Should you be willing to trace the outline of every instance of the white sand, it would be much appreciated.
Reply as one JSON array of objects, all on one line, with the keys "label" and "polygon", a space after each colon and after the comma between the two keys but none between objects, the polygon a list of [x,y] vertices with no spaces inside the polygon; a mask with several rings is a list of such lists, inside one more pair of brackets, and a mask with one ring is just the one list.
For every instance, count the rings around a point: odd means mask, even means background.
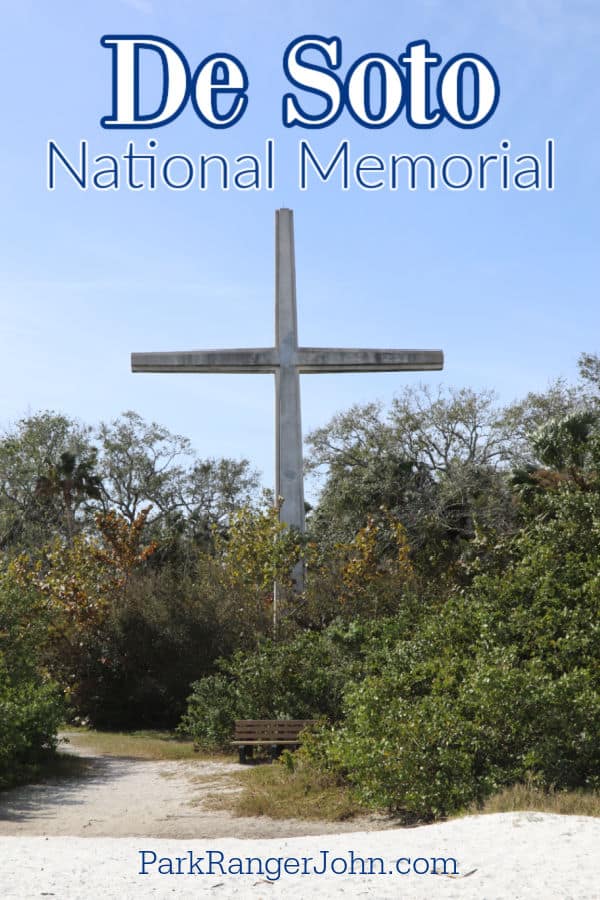
[{"label": "white sand", "polygon": [[[231,838],[196,841],[180,841],[146,838],[0,838],[0,886],[3,899],[53,896],[67,900],[98,900],[102,898],[197,897],[310,898],[314,897],[451,898],[486,900],[559,900],[600,898],[600,819],[530,813],[511,813],[468,818],[419,828],[311,837],[243,841]],[[313,857],[320,861],[323,849],[346,858],[350,850],[361,856],[383,857],[390,868],[396,858],[456,857],[460,876],[436,875],[283,875],[277,883],[269,883],[264,875],[180,875],[158,874],[155,870],[140,876],[140,849],[156,852],[158,858],[204,856],[209,849],[221,851],[227,857]]]},{"label": "white sand", "polygon": [[[325,897],[424,898],[460,898],[464,900],[556,900],[600,898],[600,819],[525,813],[473,817],[417,828],[395,828],[392,821],[375,816],[346,823],[325,823],[237,817],[202,804],[207,794],[232,789],[226,776],[232,771],[248,771],[237,764],[204,760],[188,762],[149,762],[100,756],[73,741],[69,749],[91,758],[86,776],[27,786],[0,794],[0,899],[52,896],[62,900],[159,897],[207,897],[300,898]],[[386,874],[293,874],[293,861],[277,882],[267,879],[267,871],[274,873],[278,858],[301,860],[310,856],[320,868],[324,850],[348,863],[352,850],[356,857],[382,857]],[[215,864],[213,874],[176,874],[180,856],[182,872],[187,872],[188,856],[205,858],[202,866],[207,873],[207,852],[213,850],[230,857],[261,857],[265,861],[263,874],[223,874]],[[399,857],[405,870],[417,859],[417,871],[431,866],[432,857],[457,860],[457,875],[441,874],[387,874]],[[140,850],[149,851],[146,860],[172,859],[171,874],[159,874],[156,863],[142,876]],[[454,871],[450,861],[446,873]]]}]

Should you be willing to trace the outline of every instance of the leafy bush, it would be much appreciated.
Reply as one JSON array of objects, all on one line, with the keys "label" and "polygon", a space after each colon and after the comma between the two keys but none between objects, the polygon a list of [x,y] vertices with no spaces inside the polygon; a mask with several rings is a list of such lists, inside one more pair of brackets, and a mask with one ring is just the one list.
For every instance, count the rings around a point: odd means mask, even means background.
[{"label": "leafy bush", "polygon": [[370,659],[370,649],[365,654],[366,679],[345,691],[343,724],[324,729],[308,740],[304,752],[321,768],[345,775],[367,805],[388,807],[408,817],[427,818],[448,814],[474,801],[481,801],[499,787],[527,779],[547,788],[597,787],[600,780],[600,592],[598,538],[600,527],[600,497],[564,489],[544,499],[544,511],[510,544],[509,565],[503,572],[479,576],[469,591],[456,595],[440,609],[426,613],[414,634],[389,645]]},{"label": "leafy bush", "polygon": [[266,639],[252,652],[236,651],[230,659],[220,661],[218,674],[202,679],[194,685],[188,704],[188,710],[180,726],[180,731],[191,736],[201,746],[225,745],[230,739],[235,718],[340,718],[343,693],[346,683],[358,675],[361,667],[360,656],[367,626],[345,626],[336,623],[323,632],[304,632],[287,642],[279,643]]},{"label": "leafy bush", "polygon": [[54,683],[42,683],[35,677],[15,683],[0,656],[0,788],[9,786],[34,769],[48,751],[54,750],[56,746],[56,733],[65,713],[61,692]]},{"label": "leafy bush", "polygon": [[39,558],[24,554],[11,564],[22,590],[35,593],[38,603],[47,610],[47,628],[40,635],[40,651],[49,671],[68,690],[69,701],[77,715],[102,728],[172,727],[180,720],[192,681],[212,669],[216,657],[243,643],[256,621],[248,614],[240,624],[241,615],[230,608],[236,594],[224,598],[217,571],[205,554],[196,554],[197,558],[183,573],[173,561],[156,568],[147,561],[155,549],[154,543],[144,546],[143,528],[147,511],[143,511],[132,523],[113,514],[96,517],[103,541],[77,535],[68,548],[57,542],[40,550]]},{"label": "leafy bush", "polygon": [[518,667],[508,654],[499,653],[471,663],[457,691],[436,688],[423,696],[406,697],[404,680],[388,670],[378,677],[370,677],[346,695],[347,717],[340,728],[327,730],[309,739],[304,751],[325,770],[345,774],[366,806],[387,807],[409,819],[442,816],[485,798],[503,786],[528,779],[544,787],[595,786],[593,773],[600,771],[600,698],[590,684],[589,671],[580,671],[555,680],[537,660]]},{"label": "leafy bush", "polygon": [[224,747],[231,740],[233,723],[238,716],[238,697],[235,683],[224,674],[217,673],[206,677],[193,684],[193,689],[188,701],[187,711],[178,727],[178,733],[191,737],[198,746],[207,749]]},{"label": "leafy bush", "polygon": [[122,594],[111,599],[109,610],[95,640],[95,644],[77,694],[77,711],[99,728],[174,727],[184,712],[192,682],[201,674],[211,671],[218,655],[234,645],[231,623],[223,622],[216,597],[204,581],[183,577],[168,567],[156,572],[136,573]]},{"label": "leafy bush", "polygon": [[66,715],[62,695],[57,685],[47,678],[40,667],[39,655],[40,634],[46,625],[44,611],[36,605],[36,599],[32,592],[22,592],[13,585],[4,573],[0,578],[0,787],[7,787],[32,770],[46,752],[55,749],[57,728]]}]

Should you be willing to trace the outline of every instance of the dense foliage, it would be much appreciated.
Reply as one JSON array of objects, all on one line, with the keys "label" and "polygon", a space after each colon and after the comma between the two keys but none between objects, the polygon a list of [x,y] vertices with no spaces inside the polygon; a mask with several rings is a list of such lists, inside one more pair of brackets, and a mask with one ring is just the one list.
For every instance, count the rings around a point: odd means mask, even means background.
[{"label": "dense foliage", "polygon": [[358,635],[335,624],[322,632],[310,631],[301,633],[291,640],[278,643],[266,638],[254,652],[237,651],[228,659],[220,660],[218,672],[197,682],[189,699],[188,711],[181,722],[180,731],[191,736],[200,747],[226,746],[231,737],[235,718],[310,718],[324,716],[339,718],[344,687],[360,668],[361,628]]},{"label": "dense foliage", "polygon": [[[306,537],[282,528],[271,498],[257,495],[257,478],[245,460],[201,460],[184,438],[131,412],[93,429],[49,412],[21,420],[0,441],[0,785],[49,749],[66,699],[72,714],[104,727],[175,726],[205,746],[225,746],[238,717],[308,717],[323,720],[303,749],[305,764],[347,782],[365,805],[390,808],[408,819],[442,816],[522,778],[560,787],[597,785],[599,760],[600,360],[591,355],[581,357],[579,384],[554,383],[547,391],[500,409],[491,393],[466,390],[405,389],[386,413],[376,404],[352,408],[309,436],[309,469],[323,480],[318,502],[309,513]],[[292,572],[305,566],[305,591],[299,597],[292,591]]]},{"label": "dense foliage", "polygon": [[0,787],[4,787],[33,772],[45,753],[55,747],[56,731],[66,713],[59,686],[50,679],[41,664],[38,649],[47,621],[43,608],[39,608],[35,596],[19,589],[5,576],[0,579]]},{"label": "dense foliage", "polygon": [[485,797],[503,785],[530,778],[547,787],[600,786],[600,598],[599,568],[600,498],[561,491],[547,500],[547,519],[537,520],[504,549],[508,558],[497,573],[478,575],[470,588],[428,612],[412,635],[390,644],[373,671],[358,684],[346,687],[341,725],[325,729],[307,748],[319,765],[345,774],[368,805],[385,806],[409,816],[427,817],[446,814]]},{"label": "dense foliage", "polygon": [[269,641],[250,654],[239,651],[221,664],[219,673],[196,683],[182,727],[204,746],[228,742],[234,718],[289,717],[328,717],[328,721],[306,745],[305,752],[317,766],[347,777],[367,805],[387,807],[410,818],[444,815],[487,796],[500,787],[526,778],[554,787],[599,786],[600,756],[600,589],[599,570],[600,496],[563,488],[538,503],[536,518],[515,538],[495,547],[495,570],[476,576],[471,586],[444,601],[417,602],[408,595],[396,616],[370,621],[332,624],[320,632],[307,632],[279,645]]},{"label": "dense foliage", "polygon": [[212,560],[213,541],[226,530],[233,511],[253,501],[259,481],[247,461],[199,459],[186,439],[131,412],[93,429],[59,414],[45,412],[21,420],[0,439],[0,565],[34,609],[45,609],[45,624],[38,634],[38,659],[60,684],[75,715],[99,725],[175,725],[182,713],[192,680],[211,668],[215,656],[241,645],[238,617],[232,616]]}]

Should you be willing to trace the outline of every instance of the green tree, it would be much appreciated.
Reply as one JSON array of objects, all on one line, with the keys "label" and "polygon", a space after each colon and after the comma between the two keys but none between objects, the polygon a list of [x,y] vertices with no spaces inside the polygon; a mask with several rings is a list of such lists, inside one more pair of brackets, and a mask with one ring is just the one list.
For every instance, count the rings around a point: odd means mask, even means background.
[{"label": "green tree", "polygon": [[143,532],[148,509],[144,509],[132,524],[113,511],[96,514],[96,535],[76,534],[68,545],[58,538],[41,548],[37,555],[25,553],[11,561],[10,571],[14,584],[36,600],[37,605],[47,611],[47,628],[39,643],[38,652],[48,670],[60,682],[79,713],[87,714],[94,705],[91,699],[96,696],[106,668],[112,666],[111,642],[108,638],[108,623],[115,610],[123,608],[133,575],[156,550],[155,543],[144,544]]},{"label": "green tree", "polygon": [[63,451],[58,462],[51,465],[44,474],[37,478],[35,486],[35,496],[43,498],[60,498],[64,513],[67,540],[70,545],[74,537],[76,522],[76,514],[80,505],[90,499],[99,500],[101,496],[101,480],[95,472],[96,452],[93,448],[84,456],[79,457],[71,451]]},{"label": "green tree", "polygon": [[589,393],[589,399],[597,404],[600,403],[600,356],[595,353],[582,353],[578,360],[579,375],[583,384]]},{"label": "green tree", "polygon": [[549,421],[562,419],[590,408],[590,393],[583,382],[573,385],[561,377],[553,381],[545,392],[529,392],[524,398],[509,405],[502,411],[501,424],[509,438],[506,461],[512,468],[525,468],[536,465],[540,462],[531,439],[533,435]]},{"label": "green tree", "polygon": [[511,482],[527,508],[537,509],[536,503],[541,493],[567,484],[584,491],[598,491],[600,483],[600,410],[583,409],[563,417],[548,420],[535,431],[529,440],[538,463],[518,468],[512,474]]},{"label": "green tree", "polygon": [[145,506],[152,505],[151,520],[156,521],[181,509],[181,496],[186,478],[186,463],[194,455],[189,440],[183,436],[173,434],[165,427],[153,422],[148,424],[136,411],[126,411],[118,418],[109,423],[102,423],[97,431],[100,448],[99,469],[102,481],[102,504],[104,511],[115,510],[131,524]]},{"label": "green tree", "polygon": [[97,432],[100,446],[99,469],[102,480],[102,504],[104,511],[114,510],[132,523],[144,506],[152,505],[152,511],[148,521],[152,535],[160,539],[163,548],[162,559],[168,549],[172,554],[182,550],[181,543],[190,538],[192,543],[205,545],[209,542],[212,525],[224,525],[233,510],[252,501],[258,485],[258,477],[246,460],[218,459],[199,459],[187,438],[170,432],[167,428],[156,423],[148,423],[137,413],[129,410],[110,423],[103,423]]},{"label": "green tree", "polygon": [[[64,499],[59,492],[41,493],[36,489],[41,479],[45,477],[65,452],[80,460],[91,459],[92,447],[89,428],[66,416],[50,412],[41,412],[35,415],[21,419],[0,437],[0,549],[12,553],[40,545],[56,535],[65,533],[65,514]],[[87,502],[80,510],[82,515],[87,512]]]},{"label": "green tree", "polygon": [[182,505],[186,512],[191,533],[197,542],[205,545],[209,542],[212,529],[216,528],[222,530],[227,528],[235,512],[243,508],[250,508],[256,505],[259,482],[259,478],[246,459],[236,460],[228,458],[196,460],[190,472],[182,494]]},{"label": "green tree", "polygon": [[331,543],[348,541],[382,505],[406,526],[413,557],[421,572],[436,578],[459,563],[469,541],[479,532],[501,533],[514,527],[515,512],[506,477],[510,439],[492,393],[450,389],[434,392],[424,387],[405,389],[394,401],[385,415],[379,405],[355,406],[308,436],[310,470],[325,476],[325,485],[309,524],[318,541]]}]

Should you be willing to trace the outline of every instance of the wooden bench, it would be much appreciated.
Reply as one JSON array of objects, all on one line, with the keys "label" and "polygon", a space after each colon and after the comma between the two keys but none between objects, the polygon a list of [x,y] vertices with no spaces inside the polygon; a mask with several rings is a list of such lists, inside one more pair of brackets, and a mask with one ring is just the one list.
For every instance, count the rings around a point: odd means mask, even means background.
[{"label": "wooden bench", "polygon": [[293,719],[285,720],[276,720],[263,719],[259,720],[236,720],[232,744],[238,747],[240,764],[244,764],[253,753],[254,747],[261,746],[268,746],[272,757],[277,756],[284,747],[298,747],[301,742],[299,735],[305,729],[315,724],[316,720],[309,719],[297,720]]}]

